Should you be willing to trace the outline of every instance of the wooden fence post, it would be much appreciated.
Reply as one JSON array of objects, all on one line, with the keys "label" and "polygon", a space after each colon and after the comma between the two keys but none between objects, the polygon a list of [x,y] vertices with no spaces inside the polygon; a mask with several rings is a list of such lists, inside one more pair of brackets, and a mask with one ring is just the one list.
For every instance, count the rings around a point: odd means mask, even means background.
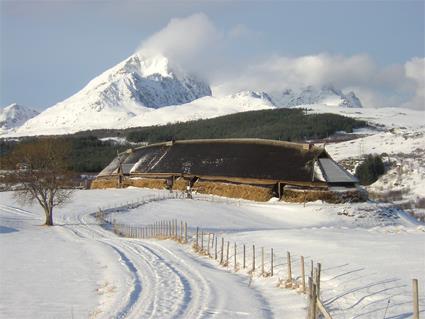
[{"label": "wooden fence post", "polygon": [[237,245],[235,241],[234,246],[234,270],[236,273],[237,269]]},{"label": "wooden fence post", "polygon": [[264,276],[264,247],[261,247],[261,275]]},{"label": "wooden fence post", "polygon": [[243,245],[243,269],[247,268],[246,267],[246,247],[244,243]]},{"label": "wooden fence post", "polygon": [[214,237],[215,241],[215,248],[214,259],[217,260],[217,236]]},{"label": "wooden fence post", "polygon": [[187,234],[187,222],[185,222],[185,227],[184,225],[185,229],[184,231],[185,233],[185,243],[189,242],[188,241]]},{"label": "wooden fence post", "polygon": [[210,239],[211,235],[212,234],[208,233],[208,238],[207,253],[208,257],[210,257]]},{"label": "wooden fence post", "polygon": [[310,276],[313,280],[314,277],[312,276],[314,275],[313,272],[314,267],[313,263],[314,265],[313,260],[311,260],[311,265]]},{"label": "wooden fence post", "polygon": [[221,249],[220,264],[223,264],[224,248],[224,237],[222,237]]},{"label": "wooden fence post", "polygon": [[159,227],[159,238],[163,239],[161,238],[163,238],[162,235],[162,220],[161,220],[157,223],[159,224],[158,229]]},{"label": "wooden fence post", "polygon": [[292,275],[291,258],[289,250],[287,253],[287,286],[292,285]]},{"label": "wooden fence post", "polygon": [[255,245],[253,245],[253,249],[252,264],[252,272],[256,271],[255,270]]},{"label": "wooden fence post", "polygon": [[320,289],[321,273],[321,263],[317,263],[317,271],[316,288],[316,292],[317,298],[320,298]]},{"label": "wooden fence post", "polygon": [[203,248],[204,244],[203,246],[204,242],[204,233],[202,230],[201,235],[201,253],[203,254],[204,249]]},{"label": "wooden fence post", "polygon": [[212,233],[212,235],[211,248],[213,248],[214,247],[215,233]]},{"label": "wooden fence post", "polygon": [[227,241],[226,257],[226,267],[230,266],[229,265],[229,241]]},{"label": "wooden fence post", "polygon": [[301,274],[302,286],[301,290],[305,295],[306,291],[305,276],[305,275],[304,258],[305,257],[301,256]]},{"label": "wooden fence post", "polygon": [[417,279],[413,279],[412,281],[413,291],[413,318],[415,319],[419,319],[419,298],[418,285],[418,281]]},{"label": "wooden fence post", "polygon": [[317,302],[316,289],[316,285],[310,277],[309,280],[309,285],[311,281],[311,290],[312,292],[309,299],[310,300],[309,311],[309,319],[316,319],[317,317]]},{"label": "wooden fence post", "polygon": [[198,251],[199,239],[199,229],[197,226],[196,231],[196,245],[195,247]]},{"label": "wooden fence post", "polygon": [[169,227],[169,235],[168,236],[170,240],[172,237],[172,221],[170,220],[168,221]]},{"label": "wooden fence post", "polygon": [[271,248],[270,262],[271,262],[270,272],[270,276],[273,277],[274,271],[274,255],[273,248]]}]

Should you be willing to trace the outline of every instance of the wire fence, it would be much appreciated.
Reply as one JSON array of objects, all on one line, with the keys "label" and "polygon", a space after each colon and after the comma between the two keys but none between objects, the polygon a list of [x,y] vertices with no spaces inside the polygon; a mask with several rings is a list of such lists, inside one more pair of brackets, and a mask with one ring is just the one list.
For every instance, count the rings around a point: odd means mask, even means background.
[{"label": "wire fence", "polygon": [[[307,260],[304,256],[293,254],[289,251],[283,251],[245,243],[226,239],[221,232],[214,232],[198,227],[190,227],[186,221],[174,219],[161,220],[147,225],[130,225],[116,222],[110,214],[125,209],[137,208],[141,205],[155,201],[180,198],[185,195],[177,193],[164,193],[142,198],[113,206],[107,206],[98,210],[94,215],[99,225],[122,237],[144,239],[173,240],[182,244],[189,244],[193,251],[199,255],[204,256],[214,261],[220,266],[231,272],[240,272],[249,276],[249,287],[255,278],[277,277],[277,287],[288,289],[307,296],[308,304],[307,319],[332,318],[330,312],[321,300],[321,274],[322,264],[311,259]],[[414,278],[412,283],[413,295],[413,319],[419,319],[418,281]]]}]

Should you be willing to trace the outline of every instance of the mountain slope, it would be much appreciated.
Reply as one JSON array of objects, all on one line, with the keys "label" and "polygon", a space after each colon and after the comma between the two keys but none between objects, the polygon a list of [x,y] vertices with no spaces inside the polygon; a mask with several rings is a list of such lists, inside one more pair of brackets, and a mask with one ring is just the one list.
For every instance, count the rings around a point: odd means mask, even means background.
[{"label": "mountain slope", "polygon": [[358,97],[352,92],[345,94],[340,90],[330,85],[319,88],[311,86],[298,90],[288,89],[273,95],[273,100],[281,107],[292,107],[300,105],[323,104],[323,105],[353,108],[361,108],[362,105]]},{"label": "mountain slope", "polygon": [[[62,109],[63,113],[55,114],[54,120],[58,121],[62,121],[63,125],[42,125],[38,123],[32,127],[24,126],[11,136],[45,135],[68,134],[91,129],[111,129],[158,125],[169,123],[182,122],[191,120],[211,118],[223,115],[241,112],[265,109],[271,109],[276,108],[267,94],[260,92],[244,91],[232,95],[221,97],[206,96],[185,104],[168,106],[156,109],[143,107],[140,113],[129,116],[123,112],[122,113],[101,111],[101,122],[95,123],[94,119],[100,118],[95,112],[75,113],[70,113]],[[49,114],[51,110],[47,110],[42,113]],[[39,120],[36,117],[31,124]],[[58,112],[58,108],[56,108],[54,113]]]},{"label": "mountain slope", "polygon": [[236,94],[220,97],[208,96],[198,99],[186,104],[165,107],[148,112],[130,119],[125,125],[125,127],[134,127],[165,124],[170,123],[201,119],[212,118],[224,115],[241,112],[276,108],[267,93],[248,91],[243,91]]},{"label": "mountain slope", "polygon": [[100,75],[91,81],[79,92],[67,99],[49,108],[19,129],[19,134],[46,134],[68,133],[86,129],[111,128],[120,125],[135,116],[148,111],[152,108],[157,108],[169,105],[176,105],[186,103],[201,97],[211,95],[211,91],[208,85],[194,76],[188,74],[169,63],[168,59],[162,56],[146,56],[139,52]]},{"label": "mountain slope", "polygon": [[36,111],[27,107],[14,103],[1,109],[0,110],[0,133],[9,131],[18,127],[24,124],[28,120],[40,114]]}]

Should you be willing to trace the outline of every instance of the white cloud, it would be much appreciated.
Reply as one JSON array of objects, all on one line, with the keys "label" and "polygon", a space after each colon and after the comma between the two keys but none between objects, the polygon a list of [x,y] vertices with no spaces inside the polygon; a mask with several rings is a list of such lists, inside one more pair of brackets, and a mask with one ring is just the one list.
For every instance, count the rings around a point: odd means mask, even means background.
[{"label": "white cloud", "polygon": [[229,37],[233,39],[240,38],[255,38],[260,36],[261,34],[260,32],[252,30],[245,25],[243,24],[237,24],[229,30],[228,35]]},{"label": "white cloud", "polygon": [[234,93],[241,90],[282,91],[287,88],[298,88],[310,85],[317,86],[332,84],[343,91],[354,90],[366,107],[403,106],[413,108],[424,108],[424,58],[414,58],[403,64],[380,66],[368,54],[360,54],[349,56],[322,53],[295,57],[276,55],[260,58],[251,53],[259,43],[259,33],[242,24],[237,24],[227,30],[219,30],[205,14],[199,13],[183,18],[174,18],[161,30],[154,34],[142,43],[139,49],[155,54],[160,53],[190,72],[194,72],[210,80],[215,94],[223,94]]},{"label": "white cloud", "polygon": [[159,53],[164,55],[174,62],[182,66],[191,68],[191,64],[194,56],[202,56],[221,39],[221,35],[214,25],[206,15],[202,13],[198,13],[184,18],[174,18],[161,30],[151,36],[140,45],[138,50],[142,50],[151,54],[155,54]]},{"label": "white cloud", "polygon": [[[424,100],[424,72],[424,59],[415,58],[403,65],[378,66],[369,56],[364,54],[351,56],[333,55],[322,53],[321,54],[296,57],[274,56],[252,65],[233,78],[227,78],[225,82],[217,81],[213,91],[222,94],[226,94],[241,90],[260,90],[270,92],[282,91],[286,88],[299,88],[311,85],[319,87],[325,85],[332,84],[344,91],[353,90],[358,96],[366,107],[401,106],[412,108],[423,108]],[[413,95],[414,99],[408,99]]]},{"label": "white cloud", "polygon": [[415,89],[415,93],[412,99],[405,103],[405,107],[413,108],[418,109],[425,109],[425,58],[421,58],[415,57],[405,63],[404,67],[405,69],[405,74],[406,78],[411,79],[414,83]]}]

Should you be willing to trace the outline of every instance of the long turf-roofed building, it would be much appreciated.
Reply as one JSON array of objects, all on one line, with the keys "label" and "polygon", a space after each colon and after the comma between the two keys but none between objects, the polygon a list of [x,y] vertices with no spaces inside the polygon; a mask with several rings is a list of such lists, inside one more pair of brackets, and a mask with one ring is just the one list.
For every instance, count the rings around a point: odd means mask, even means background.
[{"label": "long turf-roofed building", "polygon": [[[215,140],[193,140],[165,142],[127,150],[119,155],[100,173],[92,184],[92,188],[121,187],[132,186],[184,190],[188,187],[202,193],[264,201],[274,196],[290,201],[304,201],[322,199],[333,201],[340,201],[344,195],[358,193],[356,187],[358,180],[333,161],[324,149],[311,145],[259,139],[219,139]],[[333,191],[335,187],[339,187],[338,192]],[[341,187],[346,191],[341,193]]]}]

